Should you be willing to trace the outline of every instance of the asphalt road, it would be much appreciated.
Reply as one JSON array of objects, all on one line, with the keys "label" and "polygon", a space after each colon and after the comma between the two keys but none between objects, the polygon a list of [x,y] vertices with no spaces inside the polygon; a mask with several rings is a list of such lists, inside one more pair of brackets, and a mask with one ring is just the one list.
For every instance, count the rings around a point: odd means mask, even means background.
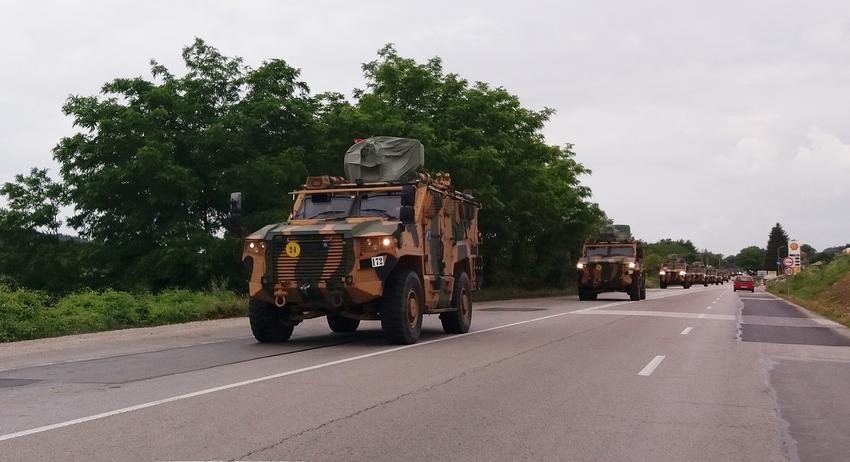
[{"label": "asphalt road", "polygon": [[765,293],[735,293],[727,286],[649,291],[649,300],[634,303],[617,293],[595,302],[580,302],[572,298],[531,299],[477,304],[470,335],[444,336],[435,317],[426,319],[424,337],[416,346],[394,347],[382,341],[378,323],[364,323],[356,335],[332,335],[321,318],[298,326],[290,344],[260,346],[251,338],[245,318],[0,345],[0,460],[245,460],[372,461],[497,460],[732,461],[842,461],[850,459],[850,337],[844,328],[804,312]]}]

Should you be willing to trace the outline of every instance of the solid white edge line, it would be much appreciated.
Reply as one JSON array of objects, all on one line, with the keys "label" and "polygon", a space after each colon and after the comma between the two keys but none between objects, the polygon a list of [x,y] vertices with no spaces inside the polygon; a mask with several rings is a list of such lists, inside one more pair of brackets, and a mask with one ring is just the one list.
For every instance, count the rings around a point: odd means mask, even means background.
[{"label": "solid white edge line", "polygon": [[640,376],[650,376],[653,372],[661,363],[666,357],[659,355],[652,359],[638,374]]},{"label": "solid white edge line", "polygon": [[[0,441],[4,441],[75,425],[178,401],[257,383],[342,364],[441,342],[494,331],[516,326],[569,315],[574,311],[568,311],[555,314],[492,327],[462,334],[448,336],[409,345],[405,345],[319,364],[260,377],[165,398],[88,416],[48,425],[1,435]],[[630,302],[624,301],[598,306],[593,309],[600,309],[624,304]]]},{"label": "solid white edge line", "polygon": [[693,327],[687,327],[679,334],[683,335],[687,335],[692,331]]}]

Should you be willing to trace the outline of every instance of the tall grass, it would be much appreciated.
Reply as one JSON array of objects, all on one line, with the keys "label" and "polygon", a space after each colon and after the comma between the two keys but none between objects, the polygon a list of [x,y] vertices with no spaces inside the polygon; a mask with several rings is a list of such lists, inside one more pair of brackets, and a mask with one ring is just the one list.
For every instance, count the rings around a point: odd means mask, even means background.
[{"label": "tall grass", "polygon": [[214,287],[208,292],[199,292],[184,290],[170,290],[155,294],[146,292],[134,293],[110,290],[77,292],[61,297],[55,297],[43,292],[24,289],[13,289],[0,284],[0,342],[4,342],[116,329],[239,316],[246,314],[246,299],[224,289]]},{"label": "tall grass", "polygon": [[850,327],[850,272],[850,255],[837,258],[830,263],[820,268],[810,268],[794,276],[771,283],[768,287],[768,291],[795,302],[830,319]]},{"label": "tall grass", "polygon": [[850,273],[850,256],[837,257],[837,258],[828,264],[818,268],[811,267],[804,271],[791,277],[785,278],[770,285],[769,290],[774,293],[791,294],[797,298],[807,300],[813,300],[847,274]]}]

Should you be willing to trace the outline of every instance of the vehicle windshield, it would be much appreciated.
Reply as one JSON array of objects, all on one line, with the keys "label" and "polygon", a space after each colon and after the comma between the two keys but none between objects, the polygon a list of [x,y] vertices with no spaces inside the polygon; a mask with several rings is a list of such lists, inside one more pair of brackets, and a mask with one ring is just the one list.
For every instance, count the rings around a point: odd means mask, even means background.
[{"label": "vehicle windshield", "polygon": [[350,192],[342,193],[316,193],[306,195],[295,215],[295,219],[337,219],[355,216],[376,216],[394,219],[398,219],[399,211],[401,206],[400,193],[395,191],[389,192],[365,192],[358,195]]},{"label": "vehicle windshield", "polygon": [[343,218],[348,216],[352,206],[354,195],[350,193],[318,193],[305,196],[298,211],[297,211],[294,218],[303,219],[328,218]]},{"label": "vehicle windshield", "polygon": [[356,216],[382,216],[388,218],[397,219],[399,215],[399,211],[401,206],[401,196],[400,192],[368,192],[360,195],[359,208],[359,212]]},{"label": "vehicle windshield", "polygon": [[630,246],[623,246],[619,247],[610,247],[610,256],[617,256],[634,257],[634,248]]},{"label": "vehicle windshield", "polygon": [[634,257],[634,249],[630,246],[594,246],[592,247],[586,247],[585,256],[589,257],[602,256],[619,256]]},{"label": "vehicle windshield", "polygon": [[589,257],[600,256],[608,256],[608,247],[587,247],[586,249],[585,256]]}]

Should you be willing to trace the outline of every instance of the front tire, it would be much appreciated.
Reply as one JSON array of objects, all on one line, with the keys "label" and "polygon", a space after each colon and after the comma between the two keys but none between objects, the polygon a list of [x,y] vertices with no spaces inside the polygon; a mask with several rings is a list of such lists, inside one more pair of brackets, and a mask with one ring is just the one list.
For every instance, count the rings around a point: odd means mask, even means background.
[{"label": "front tire", "polygon": [[424,292],[419,277],[415,272],[402,269],[392,275],[388,283],[387,289],[381,302],[381,323],[383,332],[390,343],[401,344],[412,344],[417,341],[421,333],[424,304]]},{"label": "front tire", "polygon": [[591,289],[587,288],[579,282],[578,289],[578,295],[580,301],[592,301],[597,299],[597,294]]},{"label": "front tire", "polygon": [[261,343],[269,343],[286,342],[292,335],[294,329],[293,325],[285,321],[285,312],[283,308],[278,308],[271,304],[258,300],[251,299],[249,302],[249,321],[252,332],[256,340]]},{"label": "front tire", "polygon": [[336,333],[348,333],[355,332],[359,326],[361,320],[349,318],[339,315],[327,315],[327,322],[331,330]]},{"label": "front tire", "polygon": [[469,279],[466,273],[462,272],[455,282],[452,299],[452,306],[457,308],[458,311],[443,313],[439,316],[445,333],[452,334],[459,334],[466,333],[470,330],[472,315],[472,303],[469,288],[470,284]]}]

